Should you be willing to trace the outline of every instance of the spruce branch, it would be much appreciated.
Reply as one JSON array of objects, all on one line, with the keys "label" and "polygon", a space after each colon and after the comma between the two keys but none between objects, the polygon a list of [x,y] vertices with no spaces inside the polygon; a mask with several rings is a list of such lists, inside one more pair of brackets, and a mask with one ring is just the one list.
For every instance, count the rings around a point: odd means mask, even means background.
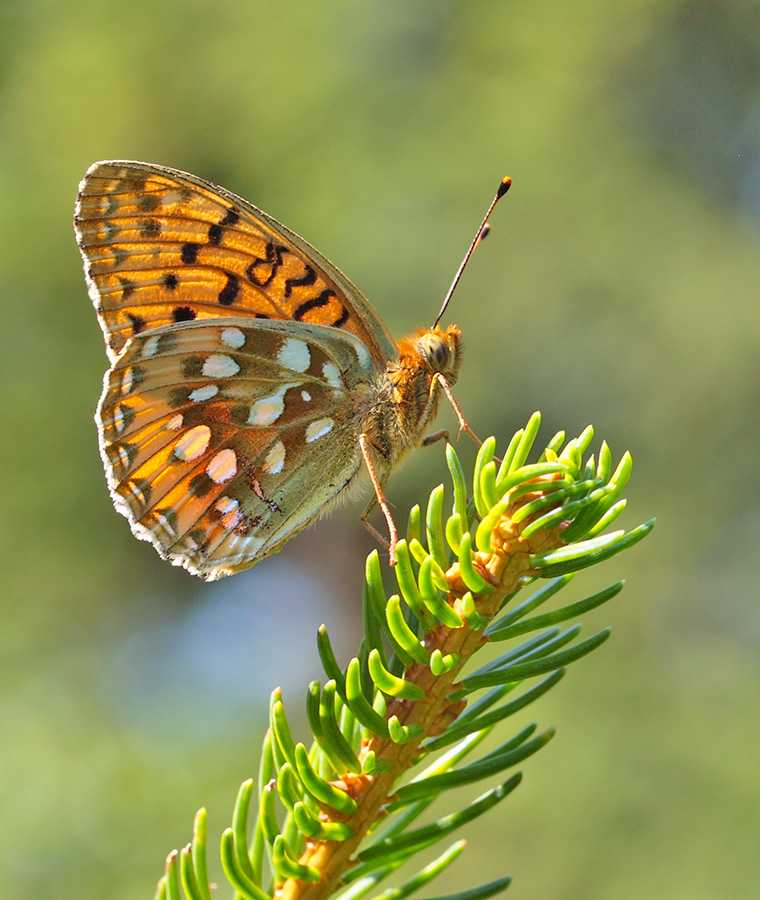
[{"label": "spruce branch", "polygon": [[[446,517],[444,485],[432,491],[423,516],[419,506],[411,510],[405,538],[396,545],[395,592],[388,596],[377,551],[367,557],[364,591],[364,640],[357,656],[341,669],[324,627],[320,628],[317,642],[327,681],[308,685],[306,707],[312,737],[309,747],[293,737],[279,690],[273,691],[257,786],[251,779],[241,786],[231,825],[222,835],[222,867],[237,896],[249,900],[322,900],[339,892],[340,900],[362,898],[417,853],[437,843],[505,799],[519,784],[523,774],[507,772],[546,745],[555,730],[529,725],[475,761],[464,761],[502,722],[543,695],[561,680],[567,666],[594,650],[609,637],[609,628],[579,641],[580,624],[564,628],[562,624],[612,599],[623,587],[619,582],[586,598],[540,614],[533,614],[568,585],[576,572],[625,550],[650,533],[653,520],[627,532],[601,533],[625,508],[620,496],[632,471],[627,452],[613,472],[610,449],[602,442],[598,460],[585,456],[594,434],[591,428],[566,443],[564,433],[553,436],[536,463],[527,463],[541,420],[536,413],[511,441],[501,461],[495,457],[496,439],[488,438],[479,449],[470,486],[454,448],[447,444],[446,455],[453,491],[451,513]],[[170,855],[156,895],[164,900],[211,900],[206,868],[206,813],[198,812],[192,844]],[[463,808],[418,827],[413,823],[448,789],[496,778],[500,782]],[[398,887],[375,896],[380,900],[406,897],[441,874],[463,851],[460,840]],[[508,649],[474,671],[462,672],[478,649],[497,642]],[[479,900],[507,888],[509,877],[445,899]],[[551,579],[517,604],[514,595],[540,578]],[[249,837],[254,788],[258,787],[258,814]],[[542,679],[526,688],[526,679]]]}]

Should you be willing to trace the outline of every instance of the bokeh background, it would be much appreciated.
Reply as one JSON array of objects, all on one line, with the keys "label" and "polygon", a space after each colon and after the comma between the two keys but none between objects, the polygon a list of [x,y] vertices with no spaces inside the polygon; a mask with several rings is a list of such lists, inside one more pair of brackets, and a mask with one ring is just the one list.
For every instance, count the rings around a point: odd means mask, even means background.
[{"label": "bokeh background", "polygon": [[[474,428],[506,441],[536,408],[544,413],[543,437],[592,424],[618,455],[630,448],[635,461],[626,526],[659,515],[656,532],[632,551],[579,578],[578,597],[624,576],[629,584],[618,600],[588,618],[587,631],[613,623],[614,637],[529,713],[560,731],[553,743],[525,765],[526,782],[510,800],[468,830],[469,852],[427,896],[513,873],[510,898],[741,900],[757,895],[760,836],[760,506],[758,401],[760,397],[760,6],[752,0],[618,0],[614,3],[512,0],[327,0],[292,3],[4,0],[0,7],[0,441],[2,453],[1,590],[0,882],[5,897],[151,898],[166,852],[187,842],[195,809],[208,806],[214,843],[229,819],[237,785],[256,770],[268,693],[282,684],[293,713],[302,706],[305,684],[319,672],[313,636],[324,620],[345,660],[359,642],[361,562],[373,543],[358,523],[359,506],[333,516],[245,575],[209,586],[161,562],[112,509],[103,479],[92,418],[106,361],[102,340],[86,291],[71,226],[77,184],[89,164],[100,158],[137,158],[187,169],[238,192],[303,234],[359,283],[396,335],[430,323],[477,223],[502,174],[515,180],[457,293],[448,317],[464,330],[468,355],[457,394]],[[392,482],[389,495],[401,510],[445,477],[441,447],[418,454]]]}]

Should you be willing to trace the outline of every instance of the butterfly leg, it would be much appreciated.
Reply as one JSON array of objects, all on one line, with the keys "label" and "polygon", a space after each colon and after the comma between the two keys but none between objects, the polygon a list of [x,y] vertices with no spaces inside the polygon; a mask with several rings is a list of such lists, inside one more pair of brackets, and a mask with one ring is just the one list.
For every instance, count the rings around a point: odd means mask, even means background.
[{"label": "butterfly leg", "polygon": [[[440,373],[436,373],[433,377],[431,384],[431,394],[437,383],[441,385],[446,395],[454,410],[458,420],[460,433],[463,431],[479,446],[483,443],[472,430],[466,420],[461,410],[445,377]],[[427,441],[430,443],[444,435],[440,432],[430,436],[433,440]]]},{"label": "butterfly leg", "polygon": [[444,440],[448,443],[450,443],[450,435],[448,429],[443,429],[423,438],[421,445],[425,447],[429,446],[440,440]]},{"label": "butterfly leg", "polygon": [[[465,431],[472,439],[478,447],[482,446],[482,442],[472,430],[466,420],[454,396],[450,386],[444,376],[437,372],[432,379],[431,392],[437,382],[440,383],[457,416],[460,427],[460,432]],[[444,430],[435,433],[426,438],[422,442],[423,446],[427,446],[444,437],[448,443],[449,439],[448,432]],[[501,465],[501,459],[494,457],[496,463]]]},{"label": "butterfly leg", "polygon": [[[387,501],[384,494],[382,483],[375,470],[369,451],[370,443],[366,434],[362,432],[359,436],[359,445],[376,495],[370,502],[361,517],[363,524],[380,543],[388,548],[390,564],[395,565],[396,561],[395,550],[398,539],[398,532]],[[388,524],[389,538],[388,542],[369,522],[368,517],[376,502],[379,505]]]}]

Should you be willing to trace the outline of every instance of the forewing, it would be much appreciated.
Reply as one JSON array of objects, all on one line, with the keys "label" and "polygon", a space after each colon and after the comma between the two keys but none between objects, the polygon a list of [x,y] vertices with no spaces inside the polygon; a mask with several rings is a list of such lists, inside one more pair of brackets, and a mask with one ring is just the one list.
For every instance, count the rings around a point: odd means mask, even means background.
[{"label": "forewing", "polygon": [[397,357],[397,347],[371,306],[354,285],[318,251],[274,219],[236,195],[188,173],[140,162],[107,161],[94,164],[81,182],[75,219],[76,236],[84,259],[89,290],[103,329],[110,358],[115,359],[131,336],[176,322],[233,317],[283,319],[334,327],[359,337],[377,364]]},{"label": "forewing", "polygon": [[163,557],[211,580],[234,572],[260,561],[317,516],[353,479],[362,463],[357,441],[361,413],[377,371],[364,344],[352,335],[323,326],[230,318],[164,327],[132,338],[106,375],[98,416],[101,450],[114,503],[139,538],[151,541]]}]

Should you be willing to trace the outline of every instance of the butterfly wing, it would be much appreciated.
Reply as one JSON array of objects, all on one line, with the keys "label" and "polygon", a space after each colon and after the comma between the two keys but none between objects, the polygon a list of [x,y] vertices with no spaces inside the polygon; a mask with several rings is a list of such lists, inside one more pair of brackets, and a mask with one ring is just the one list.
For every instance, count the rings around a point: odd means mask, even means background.
[{"label": "butterfly wing", "polygon": [[378,368],[398,356],[396,345],[367,300],[347,278],[312,246],[262,211],[236,195],[188,173],[140,162],[107,161],[94,164],[81,182],[75,219],[77,238],[84,260],[90,294],[97,310],[111,360],[116,358],[130,338],[154,328],[191,321],[235,317],[289,320],[338,328],[356,336],[364,343]]},{"label": "butterfly wing", "polygon": [[164,327],[133,337],[107,374],[98,412],[101,451],[114,503],[139,538],[151,541],[163,557],[211,580],[257,563],[315,518],[354,479],[362,465],[356,435],[375,369],[367,348],[354,335],[319,325],[230,318]]}]

